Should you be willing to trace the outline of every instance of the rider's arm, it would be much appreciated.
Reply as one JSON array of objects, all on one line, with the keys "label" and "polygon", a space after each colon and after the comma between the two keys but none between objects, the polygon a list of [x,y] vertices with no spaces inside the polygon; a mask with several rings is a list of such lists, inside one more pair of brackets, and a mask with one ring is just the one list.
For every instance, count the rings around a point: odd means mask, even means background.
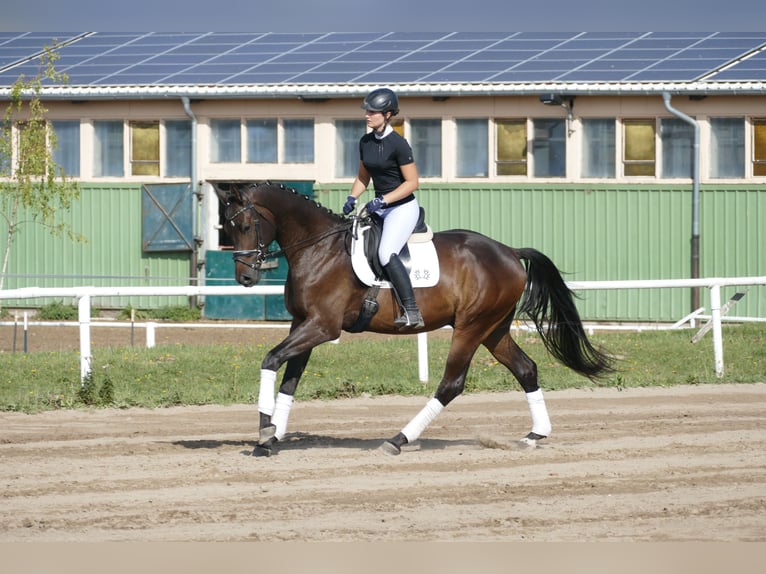
[{"label": "rider's arm", "polygon": [[401,165],[400,168],[404,181],[394,190],[386,194],[385,197],[386,203],[390,204],[402,199],[412,194],[418,187],[419,181],[417,168],[415,162],[404,165]]},{"label": "rider's arm", "polygon": [[361,161],[360,160],[358,174],[352,185],[350,193],[353,197],[358,198],[364,193],[368,186],[371,178],[370,174]]}]

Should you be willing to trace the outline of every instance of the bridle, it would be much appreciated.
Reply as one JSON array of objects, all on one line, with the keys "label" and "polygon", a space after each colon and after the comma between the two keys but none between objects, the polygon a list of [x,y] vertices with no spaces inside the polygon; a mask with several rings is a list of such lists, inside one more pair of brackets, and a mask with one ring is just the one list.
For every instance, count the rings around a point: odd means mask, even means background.
[{"label": "bridle", "polygon": [[[346,231],[351,226],[352,222],[348,221],[318,235],[306,238],[274,251],[268,251],[261,237],[261,219],[265,220],[273,227],[277,227],[258,210],[252,202],[248,202],[231,215],[224,218],[234,227],[234,220],[240,215],[250,210],[255,213],[254,221],[257,244],[256,249],[244,250],[233,250],[232,255],[235,263],[240,263],[254,271],[259,271],[266,260],[281,256],[289,249],[313,244],[329,236]],[[231,203],[226,203],[225,208],[231,207]],[[253,262],[244,260],[254,258]]]},{"label": "bridle", "polygon": [[[239,216],[247,211],[252,210],[256,215],[254,218],[257,246],[255,249],[245,250],[236,250],[231,253],[236,264],[239,263],[255,271],[259,270],[265,261],[271,257],[275,257],[281,254],[282,250],[275,252],[267,251],[266,247],[261,238],[261,219],[269,221],[250,201],[231,215],[225,218],[227,223],[235,226],[234,220]],[[243,258],[250,258],[255,257],[254,262],[247,261]],[[225,207],[229,208],[232,203],[227,203]]]}]

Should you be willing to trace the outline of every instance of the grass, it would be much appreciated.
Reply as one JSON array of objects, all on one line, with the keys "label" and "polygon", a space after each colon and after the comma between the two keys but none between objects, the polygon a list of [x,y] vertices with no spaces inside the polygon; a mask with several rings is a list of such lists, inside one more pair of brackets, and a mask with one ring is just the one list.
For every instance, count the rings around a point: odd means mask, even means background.
[{"label": "grass", "polygon": [[[96,349],[90,379],[81,385],[79,378],[79,356],[76,352],[0,354],[0,410],[28,412],[81,407],[161,407],[179,405],[254,403],[257,399],[260,363],[268,349],[264,346],[165,346],[148,349],[135,347]],[[698,344],[690,343],[692,331],[597,332],[591,340],[617,357],[619,371],[599,382],[592,382],[567,369],[548,355],[537,335],[522,333],[516,341],[538,365],[541,386],[547,390],[599,386],[619,388],[674,385],[766,382],[766,326],[760,324],[723,326],[725,377],[716,378],[710,333]],[[394,337],[385,342],[353,338],[343,339],[339,345],[325,344],[315,349],[295,398],[299,400],[394,394],[430,396],[434,393],[446,360],[449,341],[433,339],[428,344],[430,383],[418,382],[417,345],[414,337]],[[520,390],[513,376],[481,346],[474,359],[466,382],[466,392]]]}]

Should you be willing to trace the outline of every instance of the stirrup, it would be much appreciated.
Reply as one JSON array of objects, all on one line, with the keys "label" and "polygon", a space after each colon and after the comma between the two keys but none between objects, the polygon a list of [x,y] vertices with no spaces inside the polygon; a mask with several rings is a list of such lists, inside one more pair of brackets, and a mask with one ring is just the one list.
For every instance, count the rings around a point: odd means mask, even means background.
[{"label": "stirrup", "polygon": [[414,328],[415,329],[424,327],[424,321],[421,314],[417,308],[411,309],[402,308],[402,314],[395,318],[394,322],[394,326],[401,330],[404,329]]}]

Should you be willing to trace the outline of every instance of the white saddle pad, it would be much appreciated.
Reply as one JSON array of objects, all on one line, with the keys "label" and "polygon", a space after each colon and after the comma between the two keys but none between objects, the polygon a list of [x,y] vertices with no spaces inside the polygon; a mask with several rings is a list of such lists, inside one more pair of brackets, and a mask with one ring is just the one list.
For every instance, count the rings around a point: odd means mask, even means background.
[{"label": "white saddle pad", "polygon": [[[424,241],[416,239],[407,243],[410,254],[410,261],[405,264],[409,269],[409,273],[413,288],[431,287],[437,284],[439,280],[439,264],[437,254],[432,240]],[[351,250],[352,266],[357,277],[367,286],[377,285],[383,288],[391,288],[390,282],[378,280],[370,267],[364,252],[365,240],[369,227],[359,227],[357,231],[357,239],[352,239]]]}]

